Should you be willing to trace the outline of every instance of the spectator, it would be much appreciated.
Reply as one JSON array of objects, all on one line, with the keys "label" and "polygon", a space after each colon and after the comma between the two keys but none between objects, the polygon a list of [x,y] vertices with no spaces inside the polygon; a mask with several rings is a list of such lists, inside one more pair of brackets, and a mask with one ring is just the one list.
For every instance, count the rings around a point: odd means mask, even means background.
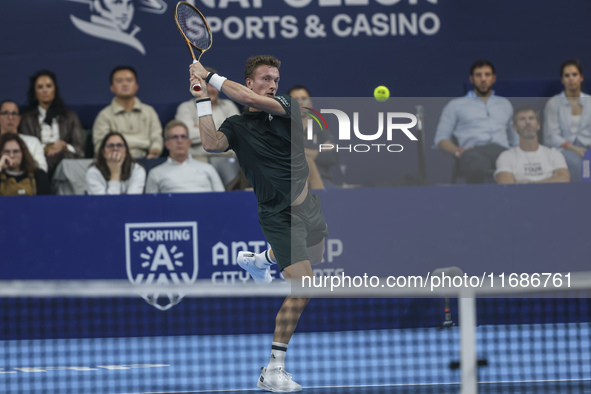
[{"label": "spectator", "polygon": [[314,189],[313,179],[314,173],[314,167],[316,167],[321,179],[324,188],[334,188],[338,187],[334,182],[331,173],[331,167],[338,164],[339,160],[338,154],[335,148],[330,150],[324,149],[320,152],[318,147],[322,144],[329,144],[334,145],[332,137],[328,131],[323,129],[314,130],[310,140],[307,130],[310,124],[307,120],[312,120],[307,109],[312,107],[312,102],[309,91],[304,85],[294,85],[288,92],[289,95],[297,100],[299,104],[306,137],[304,141],[306,157],[310,168],[309,186]]},{"label": "spectator", "polygon": [[459,160],[459,165],[467,183],[483,183],[485,179],[493,174],[498,156],[511,145],[518,145],[518,138],[514,131],[509,127],[512,115],[512,105],[506,98],[496,96],[492,88],[496,80],[496,74],[493,64],[486,60],[479,60],[472,65],[470,73],[470,81],[475,88],[464,97],[457,98],[449,102],[444,108],[435,134],[435,144],[443,151]]},{"label": "spectator", "polygon": [[521,139],[519,145],[501,153],[496,163],[495,180],[500,184],[529,183],[569,182],[570,177],[564,157],[556,148],[549,148],[539,144],[538,133],[541,128],[537,111],[532,106],[521,106],[515,112],[513,118],[513,127]]},{"label": "spectator", "polygon": [[29,110],[22,115],[20,132],[25,135],[31,135],[38,138],[43,146],[48,165],[48,172],[50,179],[58,164],[65,158],[82,158],[84,154],[82,126],[76,113],[67,108],[61,96],[55,74],[47,70],[42,70],[35,73],[30,79],[30,84],[28,92]]},{"label": "spectator", "polygon": [[122,134],[115,132],[110,132],[103,139],[94,160],[86,174],[87,194],[93,195],[143,194],[146,177],[146,171],[141,165],[135,162],[129,153],[129,149],[126,141]]},{"label": "spectator", "polygon": [[[0,135],[7,133],[11,133],[18,134],[18,129],[21,119],[19,108],[15,102],[11,100],[5,100],[0,103]],[[47,173],[48,167],[43,148],[38,138],[30,135],[22,135],[21,133],[20,137],[25,143],[30,153],[40,169],[41,169]]]},{"label": "spectator", "polygon": [[591,100],[589,95],[582,92],[582,84],[584,79],[582,67],[579,61],[575,59],[571,59],[564,62],[561,66],[561,80],[564,87],[564,91],[550,99],[546,105],[544,112],[544,142],[549,146],[559,148],[564,156],[569,169],[571,181],[581,181],[581,173],[582,157],[591,145]]},{"label": "spectator", "polygon": [[157,114],[153,107],[142,103],[136,96],[138,90],[137,73],[132,66],[118,66],[113,69],[110,75],[111,90],[115,96],[110,105],[101,110],[94,122],[93,129],[93,140],[95,149],[98,153],[100,144],[105,136],[112,131],[117,131],[126,138],[131,156],[135,159],[144,158],[150,159],[159,157],[162,150],[162,127]]},{"label": "spectator", "polygon": [[[189,152],[194,158],[207,163],[209,154],[203,149],[199,129],[198,112],[197,114],[195,99],[191,98],[178,106],[175,119],[180,121],[187,125],[191,142],[191,147]],[[229,100],[219,98],[219,91],[212,86],[208,84],[208,90],[212,104],[212,114],[215,125],[220,126],[226,118],[239,114],[239,110],[233,102]],[[218,73],[215,69],[209,67],[205,68],[212,73]]]},{"label": "spectator", "polygon": [[189,154],[189,149],[191,145],[187,126],[183,123],[176,120],[171,120],[165,127],[165,145],[169,152],[169,156],[166,162],[153,168],[149,173],[146,184],[146,193],[185,193],[202,192],[223,191],[225,190],[220,178],[214,167],[209,164],[193,159]]},{"label": "spectator", "polygon": [[5,133],[0,138],[0,195],[4,196],[15,195],[45,195],[50,194],[50,188],[49,179],[44,171],[38,168],[35,162],[22,139],[16,133]]}]

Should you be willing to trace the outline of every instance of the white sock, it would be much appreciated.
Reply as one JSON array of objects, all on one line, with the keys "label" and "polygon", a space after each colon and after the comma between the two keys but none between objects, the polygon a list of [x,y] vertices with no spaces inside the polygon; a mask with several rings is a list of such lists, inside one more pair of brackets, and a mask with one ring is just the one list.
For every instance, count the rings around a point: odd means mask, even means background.
[{"label": "white sock", "polygon": [[276,263],[276,261],[273,261],[269,253],[268,254],[269,250],[264,250],[266,251],[256,254],[255,255],[255,265],[259,268],[266,268],[271,265]]},{"label": "white sock", "polygon": [[286,353],[288,345],[286,344],[276,342],[272,342],[272,350],[270,360],[267,366],[267,370],[278,369],[276,368],[281,368],[285,369],[285,361]]}]

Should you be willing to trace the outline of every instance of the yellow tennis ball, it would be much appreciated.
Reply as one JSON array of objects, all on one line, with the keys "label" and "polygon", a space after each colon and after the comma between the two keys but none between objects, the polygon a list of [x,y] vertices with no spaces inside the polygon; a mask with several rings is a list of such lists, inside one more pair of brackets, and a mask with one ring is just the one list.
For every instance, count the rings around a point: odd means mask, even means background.
[{"label": "yellow tennis ball", "polygon": [[379,86],[375,88],[374,92],[374,96],[376,100],[381,102],[385,101],[389,98],[390,94],[389,89],[385,86]]}]

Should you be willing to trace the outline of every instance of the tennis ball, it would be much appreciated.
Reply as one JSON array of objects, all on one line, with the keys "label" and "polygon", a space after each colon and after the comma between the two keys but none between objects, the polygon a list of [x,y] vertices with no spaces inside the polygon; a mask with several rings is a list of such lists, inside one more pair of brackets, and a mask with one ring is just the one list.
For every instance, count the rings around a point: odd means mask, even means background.
[{"label": "tennis ball", "polygon": [[375,88],[374,92],[374,96],[376,100],[381,102],[385,101],[389,98],[390,94],[389,89],[385,86],[379,86]]}]

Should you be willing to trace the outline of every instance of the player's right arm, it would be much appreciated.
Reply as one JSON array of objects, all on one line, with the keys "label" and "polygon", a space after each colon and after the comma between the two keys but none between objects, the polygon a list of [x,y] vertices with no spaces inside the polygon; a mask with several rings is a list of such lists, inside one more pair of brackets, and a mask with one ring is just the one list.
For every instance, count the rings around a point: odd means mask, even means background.
[{"label": "player's right arm", "polygon": [[269,114],[281,116],[286,116],[286,112],[283,106],[276,100],[270,97],[260,95],[255,93],[247,87],[243,85],[227,79],[222,86],[222,92],[232,100],[250,108],[254,108]]},{"label": "player's right arm", "polygon": [[[242,105],[250,108],[254,108],[273,115],[286,116],[287,114],[285,108],[276,100],[271,97],[257,94],[246,86],[230,80],[226,79],[223,83],[220,90],[230,99]],[[190,69],[191,75],[196,75],[203,79],[205,79],[209,73],[199,62],[191,64]]]},{"label": "player's right arm", "polygon": [[[229,143],[225,134],[217,130],[211,114],[203,116],[202,114],[199,114],[199,129],[202,145],[205,151],[210,152],[223,152],[227,150],[229,146]],[[190,92],[197,100],[208,99],[207,84],[204,80],[192,72],[190,78]],[[194,84],[198,84],[202,87],[200,91],[196,92],[191,88]]]}]

